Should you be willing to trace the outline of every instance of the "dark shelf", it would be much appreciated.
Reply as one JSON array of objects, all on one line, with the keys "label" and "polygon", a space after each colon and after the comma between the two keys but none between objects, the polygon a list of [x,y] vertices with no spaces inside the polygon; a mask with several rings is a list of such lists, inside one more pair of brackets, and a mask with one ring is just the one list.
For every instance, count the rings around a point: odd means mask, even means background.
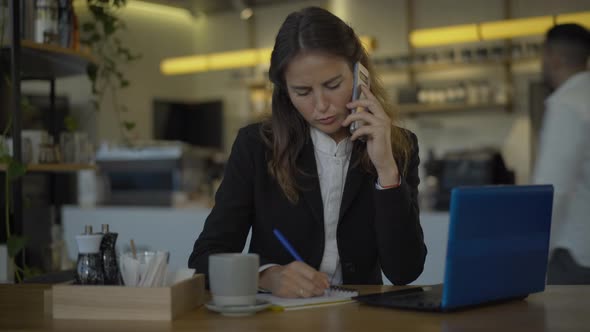
[{"label": "dark shelf", "polygon": [[[21,41],[21,42],[21,66],[22,70],[21,75],[21,79],[40,79],[57,78],[85,74],[88,63],[96,62],[90,53],[57,46],[48,44],[41,44],[26,40]],[[10,57],[10,45],[4,45],[1,50],[2,61],[9,61]]]},{"label": "dark shelf", "polygon": [[[60,173],[64,173],[81,171],[86,170],[95,170],[97,169],[96,165],[92,164],[78,164],[56,163],[51,164],[33,164],[27,165],[27,172],[37,172]],[[0,163],[0,172],[4,172],[6,169],[6,165]]]},{"label": "dark shelf", "polygon": [[419,64],[414,64],[393,66],[381,63],[377,65],[378,70],[384,73],[407,73],[411,71],[418,72],[429,72],[442,71],[480,67],[504,65],[516,65],[526,63],[533,63],[540,60],[540,56],[522,56],[524,57],[512,58],[480,59],[475,59],[471,61],[459,62],[447,62],[443,61]]}]

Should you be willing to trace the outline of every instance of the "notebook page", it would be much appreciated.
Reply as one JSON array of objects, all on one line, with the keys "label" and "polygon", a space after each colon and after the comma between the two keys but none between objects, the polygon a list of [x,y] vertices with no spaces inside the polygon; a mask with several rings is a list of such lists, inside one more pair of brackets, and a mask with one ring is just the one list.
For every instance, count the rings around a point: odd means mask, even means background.
[{"label": "notebook page", "polygon": [[351,298],[358,295],[358,292],[354,290],[345,288],[332,286],[329,290],[325,291],[325,295],[307,298],[283,298],[275,296],[271,294],[257,294],[257,298],[271,302],[276,307],[286,310],[299,309],[304,307],[308,307],[348,302],[352,301]]}]

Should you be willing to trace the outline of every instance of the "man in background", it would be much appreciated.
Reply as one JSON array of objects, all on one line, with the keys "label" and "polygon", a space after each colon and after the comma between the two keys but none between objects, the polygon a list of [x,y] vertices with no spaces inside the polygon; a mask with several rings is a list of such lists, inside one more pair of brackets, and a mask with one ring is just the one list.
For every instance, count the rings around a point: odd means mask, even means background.
[{"label": "man in background", "polygon": [[590,73],[588,69],[588,61],[590,54],[590,31],[576,24],[563,24],[555,26],[547,32],[544,47],[542,61],[544,80],[553,91],[545,102],[546,109],[541,130],[538,158],[536,163],[533,181],[539,184],[553,184],[555,189],[551,237],[551,252],[549,261],[547,283],[552,284],[590,284]]}]

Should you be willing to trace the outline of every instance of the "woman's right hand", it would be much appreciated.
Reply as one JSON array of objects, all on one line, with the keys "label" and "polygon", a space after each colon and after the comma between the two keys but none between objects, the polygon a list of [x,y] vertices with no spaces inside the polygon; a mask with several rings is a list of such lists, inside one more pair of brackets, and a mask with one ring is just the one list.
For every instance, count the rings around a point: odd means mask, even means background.
[{"label": "woman's right hand", "polygon": [[295,261],[287,265],[279,266],[273,266],[261,272],[259,278],[259,286],[272,292],[275,296],[291,298],[303,298],[323,295],[325,291],[330,285],[329,279],[327,274],[318,271],[303,262]]}]

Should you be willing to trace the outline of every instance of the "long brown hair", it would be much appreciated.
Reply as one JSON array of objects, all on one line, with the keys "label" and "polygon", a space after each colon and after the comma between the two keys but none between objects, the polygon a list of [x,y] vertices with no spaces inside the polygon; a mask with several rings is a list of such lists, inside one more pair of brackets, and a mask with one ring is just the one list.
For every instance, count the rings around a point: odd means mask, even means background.
[{"label": "long brown hair", "polygon": [[[272,105],[272,115],[262,122],[261,134],[271,153],[268,164],[269,173],[274,176],[287,198],[294,204],[298,201],[299,189],[294,176],[301,171],[297,169],[296,162],[309,137],[309,126],[291,102],[284,77],[284,71],[291,60],[303,50],[315,50],[346,59],[352,69],[355,62],[359,61],[369,69],[371,80],[371,91],[377,98],[392,121],[391,136],[394,156],[401,169],[402,175],[405,174],[411,148],[411,143],[404,130],[394,125],[398,120],[396,110],[388,100],[386,92],[376,74],[365,50],[353,29],[336,16],[324,9],[317,7],[309,7],[288,15],[278,32],[271,58],[269,78],[273,84]],[[366,171],[375,173],[364,144],[355,144],[355,149],[362,149],[360,162]]]}]

